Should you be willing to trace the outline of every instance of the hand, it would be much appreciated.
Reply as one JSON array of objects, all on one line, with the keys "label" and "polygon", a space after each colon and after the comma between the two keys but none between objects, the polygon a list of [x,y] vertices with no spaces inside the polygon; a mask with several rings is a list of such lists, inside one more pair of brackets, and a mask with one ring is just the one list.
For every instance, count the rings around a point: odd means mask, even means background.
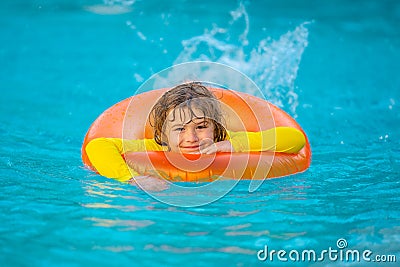
[{"label": "hand", "polygon": [[230,141],[228,140],[222,141],[215,143],[210,139],[208,139],[206,140],[201,142],[200,145],[200,153],[205,154],[212,154],[218,152],[234,152],[234,149]]},{"label": "hand", "polygon": [[137,176],[133,178],[132,178],[127,182],[130,184],[136,185],[138,186],[145,191],[153,191],[157,192],[159,191],[163,191],[169,188],[169,183],[166,181],[164,179],[152,176]]}]

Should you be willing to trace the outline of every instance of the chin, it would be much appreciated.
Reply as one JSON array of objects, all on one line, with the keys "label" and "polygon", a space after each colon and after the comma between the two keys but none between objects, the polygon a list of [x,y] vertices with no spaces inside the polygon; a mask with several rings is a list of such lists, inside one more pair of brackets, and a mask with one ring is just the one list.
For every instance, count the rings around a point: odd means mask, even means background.
[{"label": "chin", "polygon": [[180,149],[179,152],[185,154],[198,154],[200,153],[199,149]]}]

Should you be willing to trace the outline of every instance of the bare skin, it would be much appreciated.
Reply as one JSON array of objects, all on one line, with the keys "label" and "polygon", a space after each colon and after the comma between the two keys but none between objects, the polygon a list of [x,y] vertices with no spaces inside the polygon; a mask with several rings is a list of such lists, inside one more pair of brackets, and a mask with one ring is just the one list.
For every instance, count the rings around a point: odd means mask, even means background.
[{"label": "bare skin", "polygon": [[193,108],[195,117],[191,116],[187,108],[179,111],[172,110],[169,114],[165,123],[165,131],[164,136],[169,147],[172,152],[195,154],[212,154],[218,152],[232,152],[233,148],[229,140],[227,140],[214,143],[214,125],[209,119],[202,117],[202,114],[200,110]]},{"label": "bare skin", "polygon": [[[201,116],[201,110],[193,109],[195,116],[190,116],[188,110],[183,109],[179,111],[172,110],[169,114],[165,123],[165,130],[164,135],[165,141],[168,145],[171,152],[194,154],[213,154],[217,152],[233,152],[234,150],[229,140],[214,143],[214,124],[208,119]],[[138,176],[129,180],[129,184],[139,185],[143,190],[154,191],[162,191],[169,188],[169,182],[165,181],[164,179],[152,176]]]}]

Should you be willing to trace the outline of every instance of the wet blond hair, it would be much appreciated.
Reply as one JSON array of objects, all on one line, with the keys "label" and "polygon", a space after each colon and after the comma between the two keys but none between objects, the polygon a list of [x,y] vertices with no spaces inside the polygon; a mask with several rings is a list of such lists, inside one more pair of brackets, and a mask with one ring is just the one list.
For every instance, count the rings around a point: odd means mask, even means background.
[{"label": "wet blond hair", "polygon": [[[226,139],[227,132],[223,125],[223,117],[219,101],[218,100],[213,93],[199,82],[189,82],[191,83],[186,83],[176,86],[164,93],[160,99],[156,103],[152,109],[150,115],[150,123],[154,130],[154,140],[160,145],[167,145],[163,140],[163,135],[165,127],[165,122],[170,111],[178,109],[180,111],[184,109],[189,110],[190,117],[190,121],[196,118],[208,119],[214,124],[214,142],[222,141]],[[201,111],[203,116],[196,115],[193,110],[194,108]],[[173,121],[175,118],[175,111],[173,115]]]}]

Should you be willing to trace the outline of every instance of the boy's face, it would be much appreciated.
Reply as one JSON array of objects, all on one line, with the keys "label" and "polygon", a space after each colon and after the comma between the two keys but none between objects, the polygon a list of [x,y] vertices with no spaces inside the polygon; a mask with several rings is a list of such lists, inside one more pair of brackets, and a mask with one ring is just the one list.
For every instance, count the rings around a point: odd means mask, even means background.
[{"label": "boy's face", "polygon": [[165,124],[164,138],[166,138],[167,143],[171,151],[190,154],[200,153],[200,145],[204,142],[213,142],[214,138],[214,125],[210,119],[204,118],[203,112],[195,108],[192,109],[193,113],[192,115],[188,108],[182,108],[184,109],[171,110],[167,117]]}]

